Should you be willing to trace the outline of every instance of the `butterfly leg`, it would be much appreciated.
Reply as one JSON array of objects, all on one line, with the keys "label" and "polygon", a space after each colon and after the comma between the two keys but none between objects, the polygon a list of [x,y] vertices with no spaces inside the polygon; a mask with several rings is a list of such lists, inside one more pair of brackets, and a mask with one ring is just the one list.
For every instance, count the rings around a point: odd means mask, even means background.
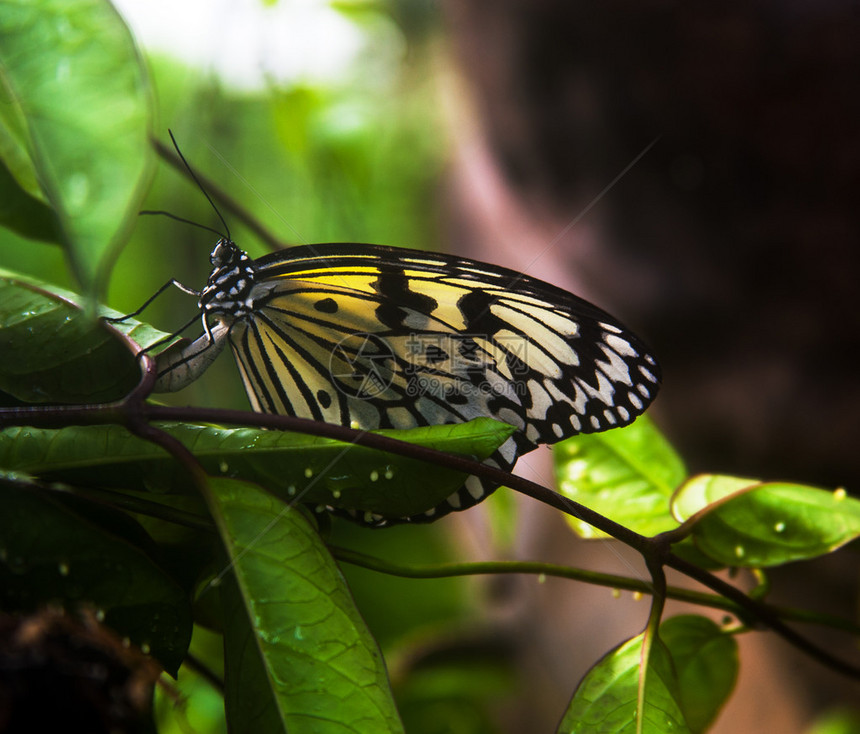
[{"label": "butterfly leg", "polygon": [[200,297],[200,292],[196,290],[189,288],[183,284],[172,278],[164,284],[136,310],[121,317],[107,318],[106,321],[110,323],[119,323],[128,319],[136,316],[143,312],[152,302],[170,287],[175,287],[185,293],[196,297]]}]

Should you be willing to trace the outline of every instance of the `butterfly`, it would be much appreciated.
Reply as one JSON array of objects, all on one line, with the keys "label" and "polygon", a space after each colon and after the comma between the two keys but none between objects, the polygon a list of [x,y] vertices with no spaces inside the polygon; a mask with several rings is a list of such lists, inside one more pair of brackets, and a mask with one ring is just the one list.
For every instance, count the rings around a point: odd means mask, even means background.
[{"label": "butterfly", "polygon": [[[512,270],[460,257],[371,244],[318,244],[293,247],[253,260],[228,237],[221,237],[210,255],[212,270],[204,289],[198,293],[205,335],[160,363],[157,391],[175,391],[197,377],[229,342],[253,410],[314,419],[368,430],[459,423],[484,415],[512,425],[518,429],[486,462],[509,471],[521,454],[577,434],[601,431],[630,424],[655,399],[661,380],[660,366],[641,341],[617,320],[592,304],[557,287]],[[498,486],[473,476],[444,502],[420,515],[404,518],[352,512],[353,519],[368,525],[428,521],[477,504]]]}]

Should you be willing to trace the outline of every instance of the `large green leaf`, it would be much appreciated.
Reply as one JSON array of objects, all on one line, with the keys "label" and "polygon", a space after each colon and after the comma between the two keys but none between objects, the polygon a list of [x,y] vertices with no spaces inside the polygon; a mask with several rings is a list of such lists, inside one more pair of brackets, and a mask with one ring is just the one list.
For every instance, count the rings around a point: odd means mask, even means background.
[{"label": "large green leaf", "polygon": [[98,522],[65,503],[44,494],[20,479],[0,478],[0,601],[4,610],[31,610],[45,604],[59,602],[68,607],[85,604],[94,606],[107,624],[157,658],[169,672],[175,674],[185,654],[191,633],[191,612],[188,598],[181,588],[134,542],[146,537],[127,517],[102,509]]},{"label": "large green leaf", "polygon": [[[677,525],[669,510],[669,501],[674,490],[686,477],[686,471],[680,458],[646,415],[629,426],[601,433],[580,435],[556,444],[553,449],[557,487],[562,494],[594,510],[639,533],[651,536],[670,529]],[[566,517],[576,534],[588,538],[607,537],[584,522],[572,517]]]},{"label": "large green leaf", "polygon": [[61,242],[61,233],[53,210],[45,203],[34,197],[22,188],[14,178],[8,168],[0,161],[0,224],[27,238],[53,242]]},{"label": "large green leaf", "polygon": [[696,516],[692,537],[698,549],[711,558],[730,566],[763,567],[816,557],[828,553],[860,536],[860,501],[847,496],[844,490],[829,491],[797,484],[769,482],[717,475],[700,475],[685,483],[673,500],[673,511],[681,521]]},{"label": "large green leaf", "polygon": [[[5,71],[0,73],[0,136],[0,157],[12,181],[22,193],[43,204],[47,204],[48,200],[39,182],[39,177],[29,152],[27,115],[22,107],[22,100],[9,85],[9,80]],[[0,53],[1,58],[5,50]]]},{"label": "large green leaf", "polygon": [[[140,371],[134,356],[135,345],[147,346],[169,336],[133,320],[109,326],[89,318],[83,309],[80,296],[30,278],[0,269],[0,390],[28,403],[73,403],[104,402],[123,398],[140,380]],[[117,312],[103,308],[99,312],[101,316],[118,317]],[[132,342],[125,343],[119,332],[126,334]]]},{"label": "large green leaf", "polygon": [[227,716],[231,732],[278,732],[327,734],[403,732],[389,688],[385,666],[377,646],[361,619],[337,566],[302,513],[251,485],[231,480],[215,480],[211,483],[215,499],[212,510],[228,555],[223,586]]},{"label": "large green leaf", "polygon": [[[214,427],[176,424],[162,427],[191,450],[210,474],[252,480],[287,500],[379,514],[392,519],[417,514],[439,504],[464,483],[465,475],[442,467],[338,441],[285,432],[246,428],[224,429]],[[23,427],[10,428],[0,432],[0,467],[76,484],[179,492],[189,484],[183,469],[159,447],[134,436],[119,426],[91,426],[46,430]],[[411,443],[484,459],[509,437],[513,427],[483,417],[465,424],[379,432]]]},{"label": "large green leaf", "polygon": [[679,615],[664,621],[660,627],[660,637],[668,649],[672,658],[679,688],[679,700],[687,722],[693,733],[705,732],[715,718],[733,690],[738,674],[738,657],[737,644],[733,636],[725,633],[712,621],[699,615]]},{"label": "large green leaf", "polygon": [[2,0],[0,7],[0,81],[8,107],[0,119],[0,147],[7,169],[24,192],[31,188],[34,178],[55,210],[76,276],[90,294],[96,294],[105,286],[108,269],[135,216],[153,169],[148,139],[152,104],[146,75],[130,33],[107,0]]},{"label": "large green leaf", "polygon": [[[640,634],[609,652],[589,671],[576,690],[557,734],[693,734],[685,721],[681,708],[679,687],[669,652],[659,640],[654,640],[646,665],[642,660],[644,635]],[[639,696],[640,674],[645,676],[643,704],[640,710]]]}]

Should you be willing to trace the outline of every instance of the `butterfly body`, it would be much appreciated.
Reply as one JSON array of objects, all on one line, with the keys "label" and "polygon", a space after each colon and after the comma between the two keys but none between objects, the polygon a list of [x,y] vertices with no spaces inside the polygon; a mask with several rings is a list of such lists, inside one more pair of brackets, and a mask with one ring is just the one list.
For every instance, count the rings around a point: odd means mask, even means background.
[{"label": "butterfly body", "polygon": [[[198,301],[208,333],[197,342],[196,354],[205,353],[204,345],[231,345],[251,403],[256,411],[298,416],[369,429],[457,423],[485,415],[513,425],[519,430],[487,462],[510,469],[518,456],[543,443],[552,443],[578,433],[600,431],[630,423],[655,397],[660,381],[659,367],[642,343],[615,319],[593,305],[557,287],[507,269],[456,257],[376,245],[334,244],[297,247],[252,260],[230,240],[221,239],[211,254],[213,269]],[[410,520],[431,520],[449,511],[474,505],[495,488],[471,476],[465,486],[440,506]],[[211,361],[212,356],[187,357],[180,358],[190,379],[198,374],[195,359]],[[375,516],[370,524],[384,524],[392,519]]]}]

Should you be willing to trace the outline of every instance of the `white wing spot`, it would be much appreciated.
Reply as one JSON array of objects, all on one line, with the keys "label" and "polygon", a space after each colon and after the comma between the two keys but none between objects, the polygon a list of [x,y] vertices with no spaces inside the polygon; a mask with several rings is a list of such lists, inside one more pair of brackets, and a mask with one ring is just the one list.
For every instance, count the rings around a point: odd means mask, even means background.
[{"label": "white wing spot", "polygon": [[461,509],[461,501],[459,496],[456,492],[448,497],[447,501],[449,505],[455,509]]},{"label": "white wing spot", "polygon": [[652,372],[642,365],[639,365],[639,372],[649,381],[653,383],[657,383],[657,378]]},{"label": "white wing spot", "polygon": [[630,366],[622,359],[620,355],[608,346],[602,344],[600,348],[607,357],[609,362],[597,361],[595,365],[602,370],[613,380],[632,387],[633,381],[630,374]]},{"label": "white wing spot", "polygon": [[595,416],[591,416],[590,420],[592,425],[594,429],[599,430],[600,428],[600,424],[599,419]]},{"label": "white wing spot", "polygon": [[529,416],[539,417],[545,416],[552,404],[552,399],[541,383],[531,378],[526,384],[530,394],[531,406],[529,410]]},{"label": "white wing spot", "polygon": [[602,322],[599,322],[599,326],[605,330],[605,331],[610,332],[616,334],[621,333],[621,329],[613,325]]},{"label": "white wing spot", "polygon": [[465,481],[464,485],[473,499],[480,500],[485,494],[484,489],[479,479],[475,476],[471,476]]},{"label": "white wing spot", "polygon": [[581,423],[580,419],[578,415],[571,415],[570,419],[571,425],[576,432],[581,432]]},{"label": "white wing spot", "polygon": [[585,412],[585,406],[588,400],[588,397],[576,381],[572,385],[574,392],[573,396],[560,390],[554,382],[550,380],[545,380],[544,386],[551,396],[557,402],[564,402],[572,406],[575,411],[581,414]]},{"label": "white wing spot", "polygon": [[563,437],[564,433],[563,427],[559,424],[555,423],[552,426],[553,433],[559,438]]},{"label": "white wing spot", "polygon": [[638,391],[643,397],[648,398],[650,397],[650,391],[645,385],[640,383],[637,386]]},{"label": "white wing spot", "polygon": [[643,408],[643,404],[640,398],[632,391],[628,393],[628,398],[630,402],[634,407],[635,409],[640,410]]},{"label": "white wing spot", "polygon": [[627,421],[629,418],[629,413],[625,407],[620,406],[616,409],[622,421]]},{"label": "white wing spot", "polygon": [[518,426],[522,423],[521,419],[516,412],[507,407],[503,407],[496,413],[496,417],[501,421],[513,425]]},{"label": "white wing spot", "polygon": [[613,334],[606,334],[604,337],[604,342],[621,355],[628,357],[632,357],[639,356],[637,352],[627,340]]},{"label": "white wing spot", "polygon": [[[512,330],[502,328],[493,334],[493,340],[500,349],[517,357],[533,369],[554,379],[559,379],[562,374],[562,369],[558,363],[559,359],[557,355],[564,353],[564,362],[571,365],[572,361],[571,351],[566,343],[547,329],[531,324],[529,328],[529,339],[525,339]],[[505,314],[506,309],[492,308],[492,313],[511,323],[511,319],[517,317],[515,311],[511,315]]]},{"label": "white wing spot", "polygon": [[399,429],[408,428],[412,427],[416,425],[416,420],[413,414],[406,408],[402,406],[394,406],[396,407],[386,408],[385,412],[392,426]]},{"label": "white wing spot", "polygon": [[[510,464],[514,463],[517,457],[517,449],[516,444],[513,439],[509,439],[502,444],[502,446],[496,451],[502,456],[504,460]],[[488,460],[483,463],[494,466],[498,468],[498,464],[492,461]],[[468,479],[466,483],[468,485]],[[477,480],[480,484],[480,480]]]},{"label": "white wing spot", "polygon": [[605,405],[610,406],[615,404],[614,396],[615,392],[614,386],[601,371],[596,371],[596,376],[598,385],[596,389],[584,382],[580,381],[582,388],[589,397],[599,399]]},{"label": "white wing spot", "polygon": [[607,422],[611,425],[616,425],[617,421],[615,416],[609,408],[604,411],[604,416]]}]

